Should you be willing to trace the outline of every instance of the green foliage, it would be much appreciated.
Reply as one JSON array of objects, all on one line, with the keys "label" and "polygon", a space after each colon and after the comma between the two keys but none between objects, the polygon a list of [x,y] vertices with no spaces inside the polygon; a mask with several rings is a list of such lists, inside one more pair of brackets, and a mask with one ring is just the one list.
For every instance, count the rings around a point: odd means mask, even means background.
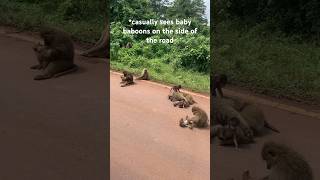
[{"label": "green foliage", "polygon": [[278,29],[288,34],[294,34],[298,33],[303,34],[307,36],[311,35],[315,35],[319,36],[320,30],[320,1],[316,0],[303,0],[305,1],[297,0],[253,0],[249,1],[243,0],[215,0],[213,9],[217,9],[213,13],[217,23],[221,22],[226,19],[240,19],[243,23],[251,26],[257,23],[267,22],[270,26],[270,30]]},{"label": "green foliage", "polygon": [[[157,0],[136,0],[132,1],[126,0],[112,1],[111,6],[111,67],[115,69],[127,69],[140,75],[142,68],[147,68],[152,76],[154,80],[170,83],[181,84],[194,90],[209,92],[209,69],[210,65],[209,50],[209,28],[204,17],[204,6],[202,0],[193,0],[186,1],[176,0],[170,5],[169,1]],[[122,32],[123,28],[130,29],[152,29],[156,27],[140,26],[133,26],[128,23],[129,19],[143,20],[144,19],[159,19],[159,17],[162,19],[175,20],[176,18],[183,19],[192,19],[192,27],[184,27],[190,29],[198,28],[198,34],[190,35],[173,35],[175,42],[172,44],[158,43],[154,44],[145,42],[147,37],[155,39],[165,39],[173,37],[165,34],[149,35],[129,35]],[[178,29],[177,25],[168,26],[158,25],[156,28],[160,30],[166,27],[172,29]],[[129,42],[133,44],[132,48],[125,48],[125,45]]]},{"label": "green foliage", "polygon": [[100,36],[105,24],[105,17],[107,4],[105,0],[86,1],[82,0],[42,0],[0,0],[0,11],[4,13],[0,13],[0,23],[6,25],[12,25],[22,29],[36,29],[42,25],[53,26],[58,27],[72,34],[73,37],[82,41],[95,42]]},{"label": "green foliage", "polygon": [[297,42],[296,37],[287,37],[279,33],[272,33],[264,32],[263,25],[258,25],[246,31],[240,31],[239,28],[234,28],[237,23],[229,22],[219,23],[216,29],[218,36],[215,37],[214,50],[213,72],[224,73],[228,75],[231,83],[237,85],[246,87],[261,93],[290,98],[298,100],[300,99],[320,102],[320,61],[320,48],[315,44],[308,42]]}]

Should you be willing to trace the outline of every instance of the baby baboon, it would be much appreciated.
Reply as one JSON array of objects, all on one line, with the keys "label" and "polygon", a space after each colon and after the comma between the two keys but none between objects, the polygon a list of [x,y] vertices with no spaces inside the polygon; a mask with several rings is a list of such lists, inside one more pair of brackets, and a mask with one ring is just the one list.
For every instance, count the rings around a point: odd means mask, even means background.
[{"label": "baby baboon", "polygon": [[177,106],[180,108],[188,108],[190,105],[187,101],[183,100],[179,101],[177,101],[172,104],[176,107]]},{"label": "baby baboon", "polygon": [[252,137],[247,137],[243,131],[240,127],[240,122],[238,119],[232,118],[229,122],[229,124],[224,126],[220,125],[214,125],[211,131],[211,138],[214,138],[216,135],[220,140],[220,145],[226,146],[227,145],[234,145],[237,150],[240,143],[241,144],[247,144],[252,143],[254,142]]},{"label": "baby baboon", "polygon": [[298,153],[294,151],[290,148],[284,145],[273,142],[266,142],[263,147],[261,154],[262,158],[266,161],[266,165],[270,172],[268,176],[263,179],[270,180],[313,180],[313,176],[312,169],[303,157]]},{"label": "baby baboon", "polygon": [[180,89],[183,87],[180,85],[176,85],[174,86],[170,89],[170,93],[171,91],[176,92],[180,92]]},{"label": "baby baboon", "polygon": [[171,102],[182,101],[183,100],[187,102],[187,101],[186,97],[181,93],[177,92],[172,91],[174,92],[171,92],[171,95],[170,93],[168,97],[169,99],[169,100],[173,101]]},{"label": "baby baboon", "polygon": [[208,117],[206,112],[200,108],[196,106],[193,106],[192,109],[191,109],[194,116],[193,117],[189,119],[187,116],[186,119],[190,125],[192,127],[190,128],[196,127],[200,128],[204,128],[208,126]]},{"label": "baby baboon", "polygon": [[148,72],[146,68],[144,68],[140,77],[136,78],[136,80],[150,80]]},{"label": "baby baboon", "polygon": [[57,77],[68,73],[73,72],[78,70],[78,66],[73,63],[74,59],[74,48],[73,43],[69,35],[62,31],[56,29],[50,28],[43,28],[40,33],[40,35],[44,42],[44,47],[46,53],[43,54],[36,51],[37,57],[39,53],[43,58],[46,58],[42,61],[49,62],[47,66],[43,71],[41,75],[35,76],[34,80],[39,80],[48,79],[53,77]]},{"label": "baby baboon", "polygon": [[191,130],[192,128],[190,124],[187,119],[188,119],[188,115],[186,118],[186,119],[181,118],[179,122],[180,127],[184,127],[182,128],[187,127],[189,127]]},{"label": "baby baboon", "polygon": [[126,48],[132,48],[132,43],[128,42],[125,47]]},{"label": "baby baboon", "polygon": [[133,75],[127,71],[123,71],[123,75],[121,77],[122,81],[119,83],[121,83],[121,87],[130,86],[128,85],[133,85],[134,83],[133,79]]}]

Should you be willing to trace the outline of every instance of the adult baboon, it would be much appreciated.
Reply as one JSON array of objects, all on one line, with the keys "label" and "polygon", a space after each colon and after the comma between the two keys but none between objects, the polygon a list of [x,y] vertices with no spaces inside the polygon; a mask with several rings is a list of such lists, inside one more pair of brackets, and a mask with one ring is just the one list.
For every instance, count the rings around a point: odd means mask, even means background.
[{"label": "adult baboon", "polygon": [[42,28],[40,32],[40,36],[44,42],[44,46],[40,52],[36,51],[35,52],[38,58],[41,57],[41,61],[48,62],[47,67],[43,70],[42,74],[35,76],[34,80],[40,80],[47,79],[58,76],[73,72],[78,70],[78,66],[74,64],[74,48],[73,43],[69,35],[62,31],[57,29],[51,28]]},{"label": "adult baboon", "polygon": [[196,106],[193,106],[192,109],[191,109],[194,116],[193,117],[189,119],[187,115],[186,119],[190,125],[191,130],[193,127],[204,128],[208,126],[208,117],[206,112],[200,108]]},{"label": "adult baboon", "polygon": [[123,71],[123,75],[121,77],[122,81],[119,83],[121,83],[121,87],[130,86],[128,85],[133,85],[134,83],[133,79],[133,75],[127,71]]},{"label": "adult baboon", "polygon": [[273,142],[266,142],[263,147],[261,154],[262,158],[266,161],[266,165],[270,172],[268,176],[263,179],[265,180],[313,180],[313,176],[312,169],[306,161],[301,155],[285,145]]},{"label": "adult baboon", "polygon": [[146,68],[144,68],[140,77],[136,78],[136,80],[150,80],[149,75],[149,74]]},{"label": "adult baboon", "polygon": [[168,99],[172,101],[173,102],[185,100],[187,103],[187,100],[185,96],[181,93],[179,92],[173,92],[175,91],[171,92],[168,96]]},{"label": "adult baboon", "polygon": [[240,144],[247,144],[252,143],[254,142],[252,138],[246,136],[242,129],[240,127],[240,122],[238,119],[234,118],[232,118],[229,122],[229,124],[224,126],[220,125],[218,125],[212,126],[211,133],[211,139],[218,137],[220,141],[220,145],[224,145],[222,146],[229,145],[234,145],[237,150],[239,145]]},{"label": "adult baboon", "polygon": [[278,132],[279,134],[279,130],[278,130],[270,124],[267,121],[262,110],[255,104],[251,102],[242,100],[238,98],[227,98],[229,99],[224,99],[228,102],[238,111],[239,111],[243,118],[246,120],[250,127],[253,131],[255,135],[260,135],[264,132],[265,128],[267,128],[275,132]]},{"label": "adult baboon", "polygon": [[229,123],[232,119],[236,119],[240,122],[239,126],[243,131],[248,138],[253,138],[253,132],[250,126],[247,122],[238,111],[234,109],[227,100],[223,98],[213,97],[212,98],[212,106],[211,106],[213,114],[212,126],[219,125],[219,124],[224,126],[229,124]]},{"label": "adult baboon", "polygon": [[177,106],[181,108],[185,108],[190,106],[191,105],[195,103],[195,102],[192,97],[192,96],[186,93],[173,91],[170,91],[171,94],[168,96],[169,100],[171,100],[174,104],[174,106]]},{"label": "adult baboon", "polygon": [[189,94],[182,92],[181,91],[182,94],[190,105],[192,105],[196,103],[196,101],[194,101],[193,97]]}]

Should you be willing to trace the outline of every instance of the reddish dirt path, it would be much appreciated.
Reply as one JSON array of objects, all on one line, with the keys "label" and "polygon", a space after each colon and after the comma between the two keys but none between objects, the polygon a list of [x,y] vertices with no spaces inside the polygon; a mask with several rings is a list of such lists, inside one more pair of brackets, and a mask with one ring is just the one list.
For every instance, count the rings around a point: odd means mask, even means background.
[{"label": "reddish dirt path", "polygon": [[252,174],[257,177],[261,177],[267,174],[266,166],[262,160],[260,154],[262,146],[265,141],[272,140],[286,144],[292,147],[297,151],[303,154],[303,155],[312,167],[315,176],[314,179],[320,179],[320,142],[319,144],[320,133],[319,129],[320,125],[320,119],[296,114],[265,105],[260,105],[263,109],[266,116],[267,120],[281,131],[281,134],[274,133],[270,133],[262,137],[256,138],[256,143],[242,148],[239,153],[232,147],[220,147],[216,141],[211,146],[212,150],[211,155],[213,159],[212,169],[213,179],[218,180],[226,180],[232,177],[237,178],[241,177],[242,172],[246,170],[250,170]]},{"label": "reddish dirt path", "polygon": [[[111,179],[118,180],[179,180],[210,180],[210,152],[209,129],[196,129],[192,130],[182,128],[178,126],[178,120],[187,115],[191,116],[191,108],[185,109],[175,108],[167,98],[169,90],[168,88],[144,81],[137,81],[136,85],[120,88],[120,75],[111,73],[110,77],[111,87],[111,114],[110,129]],[[203,108],[209,113],[209,99],[201,97],[194,97],[199,106]]]},{"label": "reddish dirt path", "polygon": [[76,63],[82,68],[79,72],[54,79],[42,81],[34,81],[33,76],[38,72],[30,70],[30,66],[36,63],[34,54],[31,48],[33,44],[29,42],[7,37],[0,33],[0,80],[1,84],[0,103],[0,140],[1,144],[0,153],[0,180],[7,180],[100,180],[107,179],[107,138],[107,121],[108,117],[107,110],[107,91],[108,87],[107,80],[109,74],[104,64],[91,64],[81,61],[76,56]]}]

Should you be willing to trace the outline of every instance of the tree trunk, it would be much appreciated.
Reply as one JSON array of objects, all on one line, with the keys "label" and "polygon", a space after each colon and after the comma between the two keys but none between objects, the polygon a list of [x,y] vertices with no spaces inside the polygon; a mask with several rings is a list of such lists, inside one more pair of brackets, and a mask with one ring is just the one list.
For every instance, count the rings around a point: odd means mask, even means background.
[{"label": "tree trunk", "polygon": [[110,57],[110,51],[109,53],[110,47],[110,39],[109,28],[109,24],[107,23],[106,27],[102,34],[100,38],[95,44],[94,46],[85,51],[81,53],[82,56],[89,57],[107,58],[108,60]]}]

